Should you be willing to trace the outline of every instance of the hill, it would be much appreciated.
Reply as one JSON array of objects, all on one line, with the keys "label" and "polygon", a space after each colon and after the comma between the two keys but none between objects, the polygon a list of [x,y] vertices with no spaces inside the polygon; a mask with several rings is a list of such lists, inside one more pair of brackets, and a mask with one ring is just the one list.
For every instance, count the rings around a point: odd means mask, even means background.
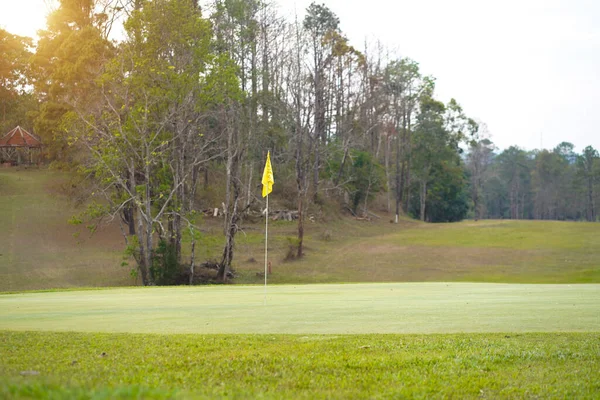
[{"label": "hill", "polygon": [[[404,218],[399,225],[389,223],[389,217],[382,214],[380,218],[366,221],[345,217],[327,217],[315,215],[316,222],[307,221],[306,258],[294,261],[284,261],[289,245],[295,235],[296,223],[277,221],[270,224],[269,252],[273,268],[270,283],[450,281],[533,283],[600,283],[600,224],[578,222],[493,220],[447,224],[426,224]],[[122,266],[124,243],[117,222],[102,227],[92,237],[85,228],[69,225],[68,220],[80,210],[71,198],[73,189],[68,174],[54,171],[3,169],[0,173],[0,291],[99,286],[125,286],[138,284],[130,275],[131,266]],[[238,235],[234,263],[237,283],[261,283],[264,264],[264,224],[260,221],[246,221]],[[202,224],[198,261],[219,258],[223,241],[221,219],[206,217]]]},{"label": "hill", "polygon": [[67,222],[77,212],[77,208],[65,194],[71,188],[69,176],[64,173],[46,170],[31,170],[0,169],[0,291],[74,287],[85,286],[108,286],[133,284],[128,270],[120,266],[123,243],[117,226],[108,226],[101,229],[92,238],[84,227],[75,227]]}]

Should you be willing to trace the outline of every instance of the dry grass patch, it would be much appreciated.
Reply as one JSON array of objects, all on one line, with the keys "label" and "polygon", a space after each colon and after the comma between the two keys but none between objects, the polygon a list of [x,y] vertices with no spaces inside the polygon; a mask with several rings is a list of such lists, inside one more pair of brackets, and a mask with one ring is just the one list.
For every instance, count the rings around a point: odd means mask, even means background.
[{"label": "dry grass patch", "polygon": [[63,187],[69,180],[65,173],[45,170],[25,170],[5,169],[0,171],[0,181],[3,189],[0,193],[0,240],[2,244],[0,252],[0,291],[87,286],[102,286],[132,284],[128,268],[120,266],[122,256],[123,244],[122,238],[117,226],[110,226],[99,229],[92,237],[85,227],[75,227],[67,223],[69,218],[79,211],[63,194]]}]

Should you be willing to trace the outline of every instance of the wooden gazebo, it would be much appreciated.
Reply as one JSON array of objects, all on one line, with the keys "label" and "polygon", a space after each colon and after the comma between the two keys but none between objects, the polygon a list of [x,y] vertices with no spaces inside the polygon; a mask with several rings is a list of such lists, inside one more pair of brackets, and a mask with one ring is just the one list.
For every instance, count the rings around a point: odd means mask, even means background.
[{"label": "wooden gazebo", "polygon": [[[3,163],[20,164],[24,161],[32,164],[39,156],[42,146],[41,140],[26,130],[18,126],[0,138],[0,161]],[[33,153],[37,153],[35,158]]]}]

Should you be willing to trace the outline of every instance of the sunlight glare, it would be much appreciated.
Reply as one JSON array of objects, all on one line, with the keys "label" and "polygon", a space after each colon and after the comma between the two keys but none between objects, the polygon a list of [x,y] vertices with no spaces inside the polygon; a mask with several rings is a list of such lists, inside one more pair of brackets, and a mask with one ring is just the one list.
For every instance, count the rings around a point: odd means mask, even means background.
[{"label": "sunlight glare", "polygon": [[10,33],[21,36],[25,36],[37,39],[37,31],[46,27],[46,19],[48,12],[47,2],[44,0],[21,0],[17,1],[9,0],[0,0],[0,27],[6,30]]}]

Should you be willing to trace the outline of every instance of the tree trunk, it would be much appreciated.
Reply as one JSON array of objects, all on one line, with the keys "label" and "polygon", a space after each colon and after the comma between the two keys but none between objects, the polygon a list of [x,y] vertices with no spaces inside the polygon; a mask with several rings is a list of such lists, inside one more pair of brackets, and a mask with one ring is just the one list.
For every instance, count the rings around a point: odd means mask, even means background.
[{"label": "tree trunk", "polygon": [[588,221],[592,222],[595,220],[594,209],[594,202],[593,185],[593,181],[592,176],[588,177],[588,186],[587,195],[588,199],[587,216]]},{"label": "tree trunk", "polygon": [[[134,206],[130,201],[123,209],[123,218],[128,227],[128,232],[129,236],[133,236],[136,234],[135,225],[135,211]],[[130,166],[128,171],[129,177],[126,177],[126,185],[130,193],[135,193],[135,184],[134,186],[135,178],[134,173],[133,166]]]},{"label": "tree trunk", "polygon": [[387,187],[387,191],[386,195],[387,201],[387,212],[391,212],[391,192],[390,188],[392,185],[390,174],[389,160],[390,156],[390,148],[389,137],[386,136],[385,142],[384,157],[385,172]]},{"label": "tree trunk", "polygon": [[191,247],[190,266],[189,285],[193,285],[193,281],[195,270],[195,249],[196,241],[194,232],[194,228],[190,229],[191,237]]},{"label": "tree trunk", "polygon": [[401,186],[401,178],[400,155],[400,138],[398,134],[396,134],[396,154],[395,167],[396,171],[395,182],[395,223],[399,222],[401,194],[400,190]]},{"label": "tree trunk", "polygon": [[303,204],[302,195],[298,195],[298,234],[297,255],[297,259],[302,258],[303,254],[303,245],[304,225],[304,221]]},{"label": "tree trunk", "polygon": [[247,187],[247,191],[246,208],[248,208],[251,202],[253,189],[253,172],[254,162],[253,164],[251,160],[248,164],[249,164],[248,180]]},{"label": "tree trunk", "polygon": [[[149,266],[146,255],[148,249],[146,249],[146,242],[143,237],[144,233],[144,225],[142,205],[139,202],[137,193],[134,198],[138,215],[137,216],[138,228],[137,230],[139,234],[137,240],[138,253],[139,253],[137,261],[138,266],[138,270],[141,276],[143,286],[148,286],[150,283],[149,272]],[[133,160],[132,160],[131,172],[130,185],[134,188],[136,187],[135,172],[133,165]],[[131,193],[136,193],[135,191]]]},{"label": "tree trunk", "polygon": [[138,236],[138,248],[139,256],[138,265],[138,269],[140,273],[143,285],[146,286],[150,285],[149,268],[148,260],[146,256],[147,252],[149,252],[145,245],[145,241],[143,237],[143,231],[144,233],[142,218],[142,214],[141,210],[138,210],[138,231],[140,232],[140,236]]},{"label": "tree trunk", "polygon": [[[230,213],[231,195],[232,176],[233,156],[233,128],[229,126],[224,127],[228,131],[227,150],[228,156],[226,166],[226,179],[224,209],[224,214],[223,231],[226,236],[228,233],[228,226],[230,218],[229,211]],[[226,125],[229,125],[226,116],[224,119]]]},{"label": "tree trunk", "polygon": [[427,187],[427,183],[425,179],[421,181],[420,202],[420,217],[421,221],[425,221],[425,213],[426,201]]},{"label": "tree trunk", "polygon": [[147,261],[145,263],[148,269],[149,274],[148,285],[154,285],[155,279],[153,275],[152,267],[153,247],[153,231],[152,214],[150,186],[150,169],[148,164],[146,167],[146,186],[144,204],[145,202],[145,214],[147,218],[145,230],[146,250],[145,256]]},{"label": "tree trunk", "polygon": [[238,223],[239,219],[238,210],[238,203],[240,191],[238,183],[234,183],[234,191],[233,208],[229,213],[228,228],[226,234],[226,241],[223,252],[222,258],[217,275],[217,281],[224,283],[227,281],[227,275],[230,269],[234,254],[235,236],[238,230]]},{"label": "tree trunk", "polygon": [[334,185],[336,186],[338,185],[343,173],[343,171],[348,154],[349,148],[348,143],[344,143],[344,151],[341,163],[336,177],[334,181]]},{"label": "tree trunk", "polygon": [[318,201],[318,196],[319,174],[320,159],[319,144],[319,139],[317,139],[315,143],[315,159],[313,167],[313,188],[314,192],[313,195],[313,199],[315,203]]},{"label": "tree trunk", "polygon": [[411,138],[411,126],[412,104],[408,110],[406,118],[406,137],[403,145],[404,147],[404,161],[406,165],[405,174],[403,178],[404,184],[404,192],[402,195],[404,199],[405,205],[405,210],[409,210],[410,196],[411,172],[411,159],[412,155]]},{"label": "tree trunk", "polygon": [[227,121],[230,126],[228,128],[228,148],[227,171],[227,191],[229,196],[232,188],[233,199],[226,198],[227,203],[225,217],[225,230],[226,240],[221,261],[217,275],[217,280],[223,283],[227,281],[227,275],[230,269],[233,258],[235,242],[235,236],[239,228],[238,224],[240,217],[238,210],[238,205],[242,189],[240,168],[242,161],[243,147],[242,149],[237,116],[234,116],[231,121]]}]

